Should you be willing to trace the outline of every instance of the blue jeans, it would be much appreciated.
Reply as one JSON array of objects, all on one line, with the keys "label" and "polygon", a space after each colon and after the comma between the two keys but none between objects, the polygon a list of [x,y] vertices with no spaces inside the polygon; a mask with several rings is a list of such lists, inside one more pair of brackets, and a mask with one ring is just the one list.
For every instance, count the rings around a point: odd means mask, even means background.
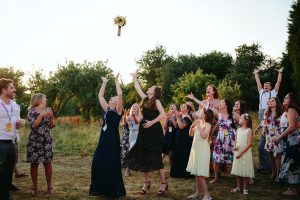
[{"label": "blue jeans", "polygon": [[[259,144],[259,168],[263,170],[269,170],[271,169],[270,166],[268,152],[264,149],[266,141],[266,140],[265,136],[261,136]],[[260,109],[259,112],[259,121],[262,121],[264,115],[265,109]]]}]

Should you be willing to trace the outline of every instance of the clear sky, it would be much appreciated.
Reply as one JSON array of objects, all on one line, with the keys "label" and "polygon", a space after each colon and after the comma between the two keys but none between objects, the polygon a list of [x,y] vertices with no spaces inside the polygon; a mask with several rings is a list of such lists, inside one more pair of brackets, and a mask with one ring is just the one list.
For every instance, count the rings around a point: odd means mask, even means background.
[{"label": "clear sky", "polygon": [[[285,48],[287,37],[287,26],[289,13],[293,0],[147,0],[30,0],[0,0],[0,66],[13,66],[24,71],[28,74],[37,69],[43,69],[45,75],[57,68],[58,64],[64,64],[66,60],[72,60],[76,62],[103,60],[108,60],[108,66],[116,72],[120,72],[122,78],[126,83],[131,80],[129,74],[137,68],[136,61],[146,51],[154,48],[158,44],[165,46],[168,54],[203,54],[214,50],[226,52],[234,55],[234,50],[238,45],[256,42],[260,43],[264,52],[274,58],[280,57]],[[113,18],[118,15],[126,16],[128,23],[122,30],[122,36],[117,38],[117,28],[114,24]]]}]

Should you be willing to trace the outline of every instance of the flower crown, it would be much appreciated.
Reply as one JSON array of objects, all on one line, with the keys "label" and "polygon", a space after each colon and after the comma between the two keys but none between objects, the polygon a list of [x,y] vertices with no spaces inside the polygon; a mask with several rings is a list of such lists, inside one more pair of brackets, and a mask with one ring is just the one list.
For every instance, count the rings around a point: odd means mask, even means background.
[{"label": "flower crown", "polygon": [[244,113],[243,115],[246,120],[250,119],[249,118],[249,114],[248,113]]}]

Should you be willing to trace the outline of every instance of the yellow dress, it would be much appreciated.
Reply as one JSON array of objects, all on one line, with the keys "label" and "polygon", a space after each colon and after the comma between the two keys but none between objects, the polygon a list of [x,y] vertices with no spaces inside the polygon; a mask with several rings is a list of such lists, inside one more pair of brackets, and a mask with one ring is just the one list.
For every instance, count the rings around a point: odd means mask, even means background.
[{"label": "yellow dress", "polygon": [[186,170],[192,174],[198,176],[200,176],[209,177],[209,173],[210,155],[210,148],[208,140],[208,136],[205,140],[200,135],[198,129],[196,129],[194,135],[193,141],[190,153],[189,159]]},{"label": "yellow dress", "polygon": [[245,177],[254,178],[254,171],[252,155],[251,148],[246,152],[245,152],[241,158],[237,159],[236,158],[237,154],[238,155],[246,148],[247,144],[247,132],[250,130],[248,129],[239,128],[237,131],[236,138],[236,145],[238,148],[238,150],[234,152],[234,158],[232,167],[231,174],[242,177]]}]

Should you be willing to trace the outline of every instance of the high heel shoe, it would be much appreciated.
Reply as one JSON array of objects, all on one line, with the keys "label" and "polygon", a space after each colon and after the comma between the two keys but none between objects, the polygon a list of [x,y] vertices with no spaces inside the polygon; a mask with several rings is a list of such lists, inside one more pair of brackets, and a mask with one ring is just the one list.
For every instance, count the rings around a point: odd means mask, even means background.
[{"label": "high heel shoe", "polygon": [[163,190],[159,189],[158,193],[157,191],[158,196],[164,196],[165,193],[168,189],[168,183],[161,183],[161,185],[166,185],[165,189]]},{"label": "high heel shoe", "polygon": [[[150,190],[151,182],[150,181],[148,182],[144,182],[145,187],[146,186],[144,190],[144,187],[141,188],[139,192],[140,194],[144,194],[148,193],[146,192]],[[147,184],[149,185],[146,185]]]}]

